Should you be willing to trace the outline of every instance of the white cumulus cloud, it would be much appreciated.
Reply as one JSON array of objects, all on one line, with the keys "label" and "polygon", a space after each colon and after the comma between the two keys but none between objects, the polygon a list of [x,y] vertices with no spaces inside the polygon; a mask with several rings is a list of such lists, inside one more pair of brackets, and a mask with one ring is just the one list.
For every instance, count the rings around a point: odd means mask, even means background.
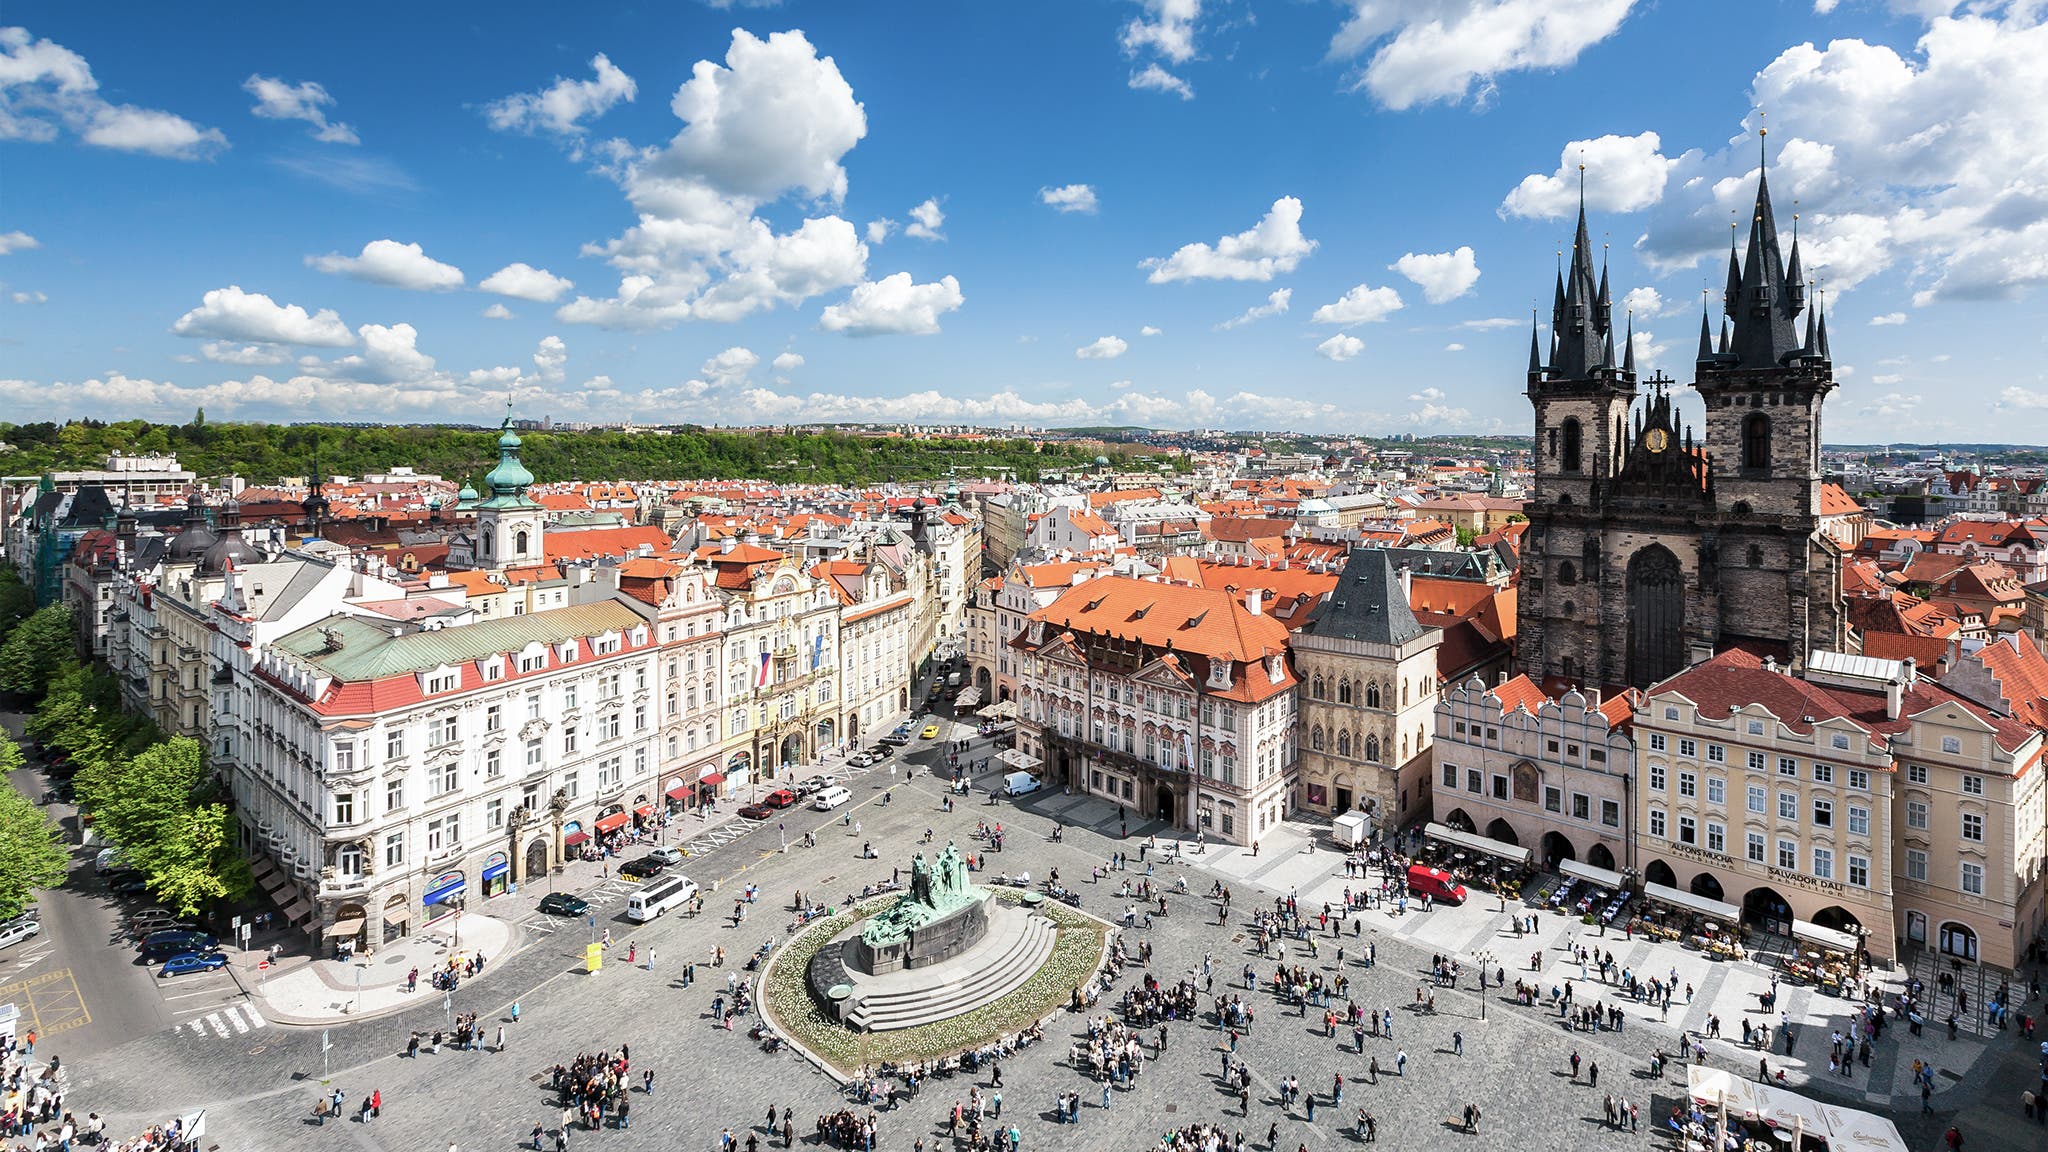
[{"label": "white cumulus cloud", "polygon": [[1048,186],[1040,189],[1039,196],[1042,203],[1052,207],[1059,212],[1093,214],[1099,209],[1096,190],[1089,184],[1075,183],[1056,187]]},{"label": "white cumulus cloud", "polygon": [[1320,343],[1316,349],[1319,354],[1330,360],[1340,362],[1348,360],[1359,354],[1364,348],[1363,341],[1346,333],[1338,333]]},{"label": "white cumulus cloud", "polygon": [[481,311],[481,316],[488,319],[501,320],[510,320],[516,318],[515,314],[505,305],[501,302],[493,302]]},{"label": "white cumulus cloud", "polygon": [[350,257],[337,253],[305,257],[306,265],[324,273],[347,276],[368,282],[420,291],[444,291],[462,287],[464,275],[457,267],[428,258],[420,244],[381,239],[367,243],[358,256]]},{"label": "white cumulus cloud", "polygon": [[40,243],[35,237],[25,232],[16,230],[0,234],[0,255],[6,255],[18,251],[30,250],[40,247]]},{"label": "white cumulus cloud", "polygon": [[867,243],[871,245],[880,245],[884,243],[890,234],[898,225],[895,220],[888,218],[878,218],[867,223],[864,230]]},{"label": "white cumulus cloud", "polygon": [[1149,325],[1141,326],[1140,335],[1145,337],[1156,336],[1162,334],[1162,329]]},{"label": "white cumulus cloud", "polygon": [[589,61],[594,77],[584,80],[557,77],[553,83],[537,92],[515,93],[484,105],[485,119],[495,130],[531,134],[542,132],[560,137],[580,137],[587,129],[586,121],[599,117],[621,102],[630,102],[637,94],[637,83],[600,52]]},{"label": "white cumulus cloud", "polygon": [[1127,54],[1154,53],[1174,63],[1183,63],[1195,57],[1195,23],[1200,17],[1201,0],[1140,0],[1146,12],[1126,24],[1120,34],[1120,43]]},{"label": "white cumulus cloud", "polygon": [[1150,269],[1149,282],[1155,284],[1198,279],[1269,281],[1277,274],[1292,272],[1317,246],[1317,241],[1305,237],[1300,230],[1302,202],[1289,195],[1276,200],[1262,219],[1249,230],[1220,238],[1215,244],[1187,243],[1168,257],[1144,260],[1139,267]]},{"label": "white cumulus cloud", "polygon": [[1574,63],[1582,51],[1616,33],[1635,0],[1348,0],[1350,16],[1332,39],[1329,55],[1339,59],[1366,58],[1351,79],[1354,90],[1363,90],[1387,108],[1402,109],[1439,101],[1459,101],[1476,91],[1482,105],[1491,99],[1495,78],[1508,72],[1561,69]]},{"label": "white cumulus cloud", "polygon": [[345,347],[355,343],[355,336],[332,310],[324,309],[312,314],[298,304],[280,305],[265,294],[244,292],[238,285],[207,291],[200,306],[184,314],[170,328],[175,335],[261,343],[333,347]]},{"label": "white cumulus cloud", "polygon": [[325,143],[359,144],[359,138],[353,126],[328,119],[327,109],[335,100],[320,83],[305,81],[295,85],[278,78],[252,74],[242,85],[258,101],[251,111],[260,118],[303,121],[312,126],[314,138]]},{"label": "white cumulus cloud", "polygon": [[1873,326],[1894,326],[1907,324],[1908,317],[1905,312],[1894,312],[1873,316],[1868,323]]},{"label": "white cumulus cloud", "polygon": [[201,354],[207,361],[242,366],[270,366],[285,363],[291,358],[288,348],[275,344],[244,344],[228,341],[211,341],[201,347]]},{"label": "white cumulus cloud", "polygon": [[759,356],[749,349],[742,346],[732,346],[707,359],[700,367],[698,375],[715,384],[732,384],[744,379],[751,370],[759,361]]},{"label": "white cumulus cloud", "polygon": [[535,268],[523,262],[513,262],[485,278],[478,286],[482,291],[504,296],[542,303],[552,302],[573,288],[573,282],[543,269]]},{"label": "white cumulus cloud", "polygon": [[1631,315],[1640,320],[1653,319],[1677,310],[1675,304],[1667,303],[1657,289],[1649,286],[1640,286],[1625,293],[1620,303],[1620,311],[1624,316]]},{"label": "white cumulus cloud", "polygon": [[1182,78],[1168,71],[1156,63],[1149,63],[1143,68],[1131,73],[1127,84],[1131,89],[1157,91],[1178,95],[1183,100],[1192,100],[1194,96],[1192,85]]},{"label": "white cumulus cloud", "polygon": [[81,55],[48,39],[36,39],[23,27],[0,27],[0,140],[53,141],[65,130],[90,146],[177,159],[208,159],[229,147],[226,137],[218,129],[202,127],[172,112],[110,102],[104,98],[86,60]]},{"label": "white cumulus cloud", "polygon": [[1316,323],[1343,325],[1383,321],[1394,312],[1400,310],[1404,304],[1398,292],[1390,287],[1371,287],[1360,283],[1337,301],[1318,307],[1310,318]]},{"label": "white cumulus cloud", "polygon": [[945,217],[936,198],[929,198],[908,211],[913,221],[904,230],[906,236],[929,240],[941,240],[945,238],[941,230]]},{"label": "white cumulus cloud", "polygon": [[1426,300],[1432,304],[1444,303],[1469,293],[1481,274],[1476,262],[1474,251],[1470,246],[1461,246],[1450,252],[1430,254],[1406,253],[1388,268],[1396,271],[1422,288]]},{"label": "white cumulus cloud", "polygon": [[1226,330],[1252,323],[1264,318],[1282,314],[1288,310],[1292,293],[1292,288],[1282,288],[1269,294],[1265,303],[1253,306],[1243,313],[1219,325],[1219,330]]},{"label": "white cumulus cloud", "polygon": [[1631,137],[1610,135],[1568,142],[1562,151],[1559,167],[1553,174],[1529,174],[1506,197],[1501,206],[1502,215],[1550,219],[1571,215],[1577,210],[1583,174],[1585,200],[1589,209],[1608,212],[1636,212],[1661,200],[1677,162],[1662,155],[1660,136],[1651,130]]},{"label": "white cumulus cloud", "polygon": [[959,309],[965,301],[955,277],[948,275],[933,283],[915,284],[908,272],[898,272],[873,282],[865,282],[855,287],[846,302],[825,307],[819,325],[826,330],[858,336],[886,334],[930,335],[940,332],[939,316]]},{"label": "white cumulus cloud", "polygon": [[788,372],[804,365],[805,359],[802,355],[791,351],[786,351],[777,355],[772,362],[772,367],[779,372]]},{"label": "white cumulus cloud", "polygon": [[1075,350],[1075,356],[1080,359],[1113,359],[1122,355],[1128,348],[1128,342],[1111,334],[1099,338]]}]

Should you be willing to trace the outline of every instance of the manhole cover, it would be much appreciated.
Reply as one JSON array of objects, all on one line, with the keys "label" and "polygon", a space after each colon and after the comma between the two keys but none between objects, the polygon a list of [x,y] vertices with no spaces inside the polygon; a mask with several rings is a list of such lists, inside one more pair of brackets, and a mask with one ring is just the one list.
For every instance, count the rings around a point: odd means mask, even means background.
[{"label": "manhole cover", "polygon": [[1165,1105],[1165,1111],[1169,1113],[1177,1113],[1178,1109],[1177,1104],[1169,1103]]}]

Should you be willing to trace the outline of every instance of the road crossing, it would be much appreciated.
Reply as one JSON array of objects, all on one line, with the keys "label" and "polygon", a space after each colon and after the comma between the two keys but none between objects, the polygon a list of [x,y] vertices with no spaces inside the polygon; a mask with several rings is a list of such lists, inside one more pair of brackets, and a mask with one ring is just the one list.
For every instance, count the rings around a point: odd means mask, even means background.
[{"label": "road crossing", "polygon": [[267,1021],[253,1003],[244,1002],[211,1012],[184,1022],[180,1031],[188,1032],[195,1038],[211,1037],[224,1040],[247,1035],[268,1025]]}]

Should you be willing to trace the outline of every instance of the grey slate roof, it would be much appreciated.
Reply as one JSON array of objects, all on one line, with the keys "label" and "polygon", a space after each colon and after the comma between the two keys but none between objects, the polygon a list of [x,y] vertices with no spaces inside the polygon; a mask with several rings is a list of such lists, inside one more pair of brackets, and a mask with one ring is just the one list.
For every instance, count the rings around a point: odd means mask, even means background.
[{"label": "grey slate roof", "polygon": [[1425,630],[1414,616],[1395,572],[1389,549],[1353,548],[1335,588],[1318,608],[1316,616],[1306,628],[1318,636],[1392,645],[1404,644],[1424,634]]}]

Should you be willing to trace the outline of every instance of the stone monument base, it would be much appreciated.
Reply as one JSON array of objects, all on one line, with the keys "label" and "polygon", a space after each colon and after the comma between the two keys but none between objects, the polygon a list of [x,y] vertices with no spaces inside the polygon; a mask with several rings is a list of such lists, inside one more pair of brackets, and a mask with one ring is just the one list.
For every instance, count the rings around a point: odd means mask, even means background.
[{"label": "stone monument base", "polygon": [[863,947],[858,923],[821,948],[811,959],[805,976],[814,996],[838,1021],[861,1031],[884,1031],[911,1027],[957,1016],[991,1002],[1019,988],[1049,959],[1057,940],[1058,926],[1041,914],[991,899],[972,905],[982,926],[981,937],[964,948],[937,958],[918,957],[916,965],[901,964],[872,975],[859,970],[849,954]]},{"label": "stone monument base", "polygon": [[949,959],[970,949],[982,939],[988,927],[990,907],[995,903],[994,895],[990,895],[952,911],[937,919],[910,929],[903,938],[875,946],[858,933],[842,948],[842,958],[847,967],[867,975],[878,976],[902,969],[922,968]]}]

